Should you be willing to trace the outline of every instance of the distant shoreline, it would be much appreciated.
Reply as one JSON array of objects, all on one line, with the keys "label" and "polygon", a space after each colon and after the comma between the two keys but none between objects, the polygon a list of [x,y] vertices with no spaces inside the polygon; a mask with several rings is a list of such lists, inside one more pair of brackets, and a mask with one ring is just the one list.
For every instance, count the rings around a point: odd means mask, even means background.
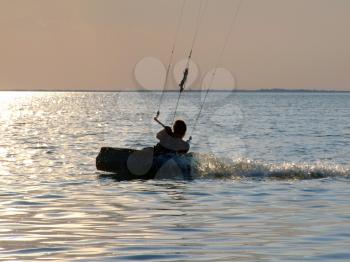
[{"label": "distant shoreline", "polygon": [[[329,90],[307,89],[265,89],[245,90],[241,89],[227,90],[215,89],[217,90],[210,90],[210,92],[220,92],[255,93],[349,93],[350,90]],[[162,90],[146,90],[142,89],[136,90],[73,90],[75,89],[67,90],[50,90],[39,89],[35,90],[0,90],[0,92],[88,92],[112,92],[110,93],[117,92],[162,92]],[[186,90],[186,92],[192,93],[199,92],[204,92],[207,90]],[[167,90],[163,91],[171,93],[176,92],[180,92],[177,90]]]}]

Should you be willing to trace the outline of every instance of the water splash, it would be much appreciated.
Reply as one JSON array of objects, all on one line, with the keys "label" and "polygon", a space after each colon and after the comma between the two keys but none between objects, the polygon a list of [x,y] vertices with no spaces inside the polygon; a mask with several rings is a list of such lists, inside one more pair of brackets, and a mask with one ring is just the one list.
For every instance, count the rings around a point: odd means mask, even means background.
[{"label": "water splash", "polygon": [[291,162],[279,163],[268,163],[244,158],[232,159],[222,159],[210,154],[194,154],[193,169],[195,178],[210,179],[243,179],[247,178],[256,179],[279,179],[296,180],[317,179],[335,177],[350,178],[350,169],[340,165],[319,162],[315,163],[295,163]]}]

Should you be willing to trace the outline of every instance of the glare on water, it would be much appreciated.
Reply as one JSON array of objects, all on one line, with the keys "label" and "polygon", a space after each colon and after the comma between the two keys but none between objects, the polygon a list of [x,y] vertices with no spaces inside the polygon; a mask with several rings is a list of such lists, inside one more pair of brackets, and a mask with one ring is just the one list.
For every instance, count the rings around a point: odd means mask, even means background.
[{"label": "glare on water", "polygon": [[[31,260],[40,259],[63,260],[108,260],[195,261],[349,261],[350,232],[349,151],[349,112],[350,98],[348,94],[278,94],[243,93],[232,95],[218,93],[212,94],[194,136],[192,150],[202,154],[198,161],[198,178],[192,181],[168,180],[118,182],[95,171],[95,158],[101,146],[140,148],[155,145],[155,134],[160,128],[152,121],[160,93],[78,93],[0,92],[0,260]],[[188,93],[180,107],[179,117],[186,119],[190,128],[200,100],[200,94]],[[168,122],[171,117],[171,106],[162,106],[162,121]],[[177,95],[171,93],[166,96],[166,105],[173,105]]]}]

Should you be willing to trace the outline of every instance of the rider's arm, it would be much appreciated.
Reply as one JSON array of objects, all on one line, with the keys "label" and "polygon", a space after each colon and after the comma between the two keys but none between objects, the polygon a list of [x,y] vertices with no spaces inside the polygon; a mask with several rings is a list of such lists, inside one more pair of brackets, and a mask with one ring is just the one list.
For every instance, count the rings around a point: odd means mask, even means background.
[{"label": "rider's arm", "polygon": [[157,133],[156,138],[160,140],[161,140],[169,136],[172,136],[172,131],[170,127],[166,126],[164,129]]}]

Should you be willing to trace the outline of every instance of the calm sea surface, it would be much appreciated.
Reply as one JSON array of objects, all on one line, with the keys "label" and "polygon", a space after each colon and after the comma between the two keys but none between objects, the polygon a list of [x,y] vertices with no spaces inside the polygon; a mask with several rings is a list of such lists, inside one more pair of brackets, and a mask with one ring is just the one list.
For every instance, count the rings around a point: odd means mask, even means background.
[{"label": "calm sea surface", "polygon": [[[160,128],[152,119],[158,108],[160,93],[76,93],[0,92],[0,261],[38,260],[106,261],[112,260],[189,261],[350,261],[350,93],[211,93],[195,130],[193,126],[202,98],[201,93],[186,93],[181,101],[177,117],[182,118],[188,123],[189,133],[193,134],[192,151],[200,153],[196,162],[196,177],[193,181],[175,180],[163,180],[119,182],[95,170],[95,159],[101,146],[140,148],[155,145],[155,134]],[[170,124],[177,93],[167,93],[162,102],[160,120]]]}]

